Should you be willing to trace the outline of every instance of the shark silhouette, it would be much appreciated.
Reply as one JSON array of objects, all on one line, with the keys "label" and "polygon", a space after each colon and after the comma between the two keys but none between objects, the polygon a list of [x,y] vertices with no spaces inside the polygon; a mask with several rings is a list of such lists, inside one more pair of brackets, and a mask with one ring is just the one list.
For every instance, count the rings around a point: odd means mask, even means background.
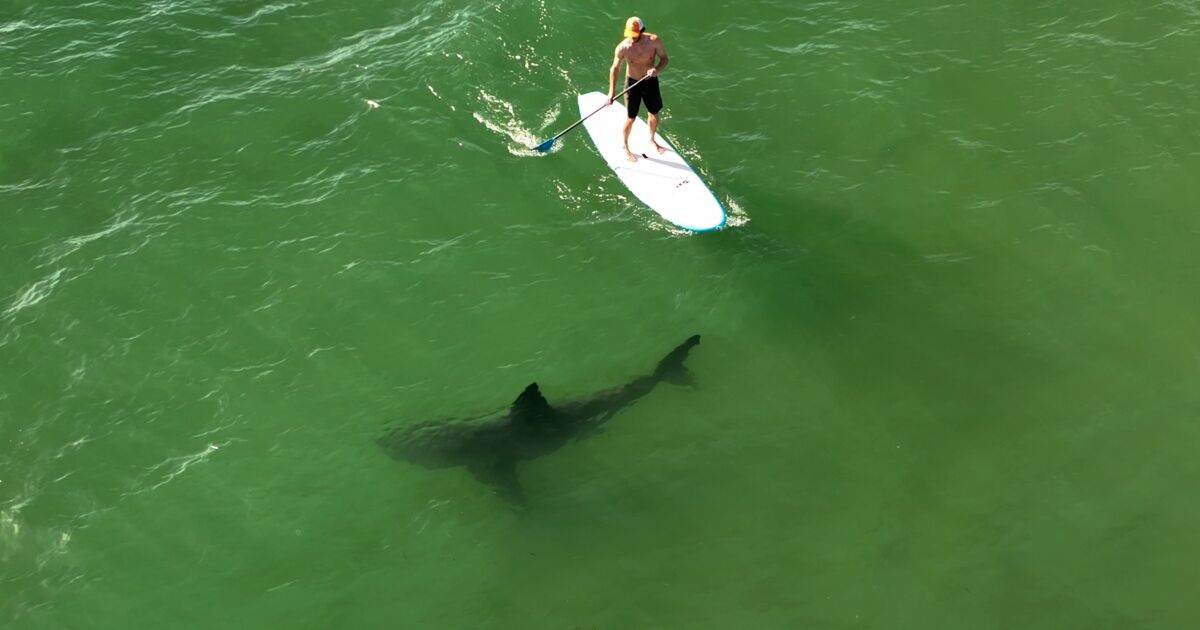
[{"label": "shark silhouette", "polygon": [[477,418],[424,423],[392,429],[378,440],[379,445],[393,458],[431,468],[465,467],[480,481],[492,487],[505,499],[518,504],[524,503],[524,495],[516,470],[517,463],[546,455],[557,450],[572,440],[587,438],[618,412],[650,393],[662,381],[690,385],[690,376],[683,364],[691,348],[699,344],[700,335],[693,335],[666,355],[650,374],[638,377],[621,386],[599,392],[587,397],[551,406],[542,394],[536,381],[527,386],[505,412]]}]

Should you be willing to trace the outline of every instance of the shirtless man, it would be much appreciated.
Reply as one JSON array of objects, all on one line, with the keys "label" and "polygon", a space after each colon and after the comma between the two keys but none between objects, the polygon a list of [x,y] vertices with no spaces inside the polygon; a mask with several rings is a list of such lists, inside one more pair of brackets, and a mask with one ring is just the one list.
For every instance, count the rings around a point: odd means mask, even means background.
[{"label": "shirtless man", "polygon": [[629,17],[624,28],[625,39],[617,45],[609,76],[608,104],[612,105],[617,74],[623,58],[626,63],[626,87],[631,85],[646,76],[647,79],[628,91],[625,98],[628,117],[623,131],[624,147],[628,161],[637,161],[636,156],[628,149],[628,140],[632,125],[638,113],[640,104],[644,100],[648,111],[648,122],[651,142],[660,154],[665,153],[666,149],[655,142],[655,132],[658,122],[657,113],[663,108],[657,75],[668,65],[668,58],[660,38],[656,34],[644,32],[644,24],[639,17]]}]

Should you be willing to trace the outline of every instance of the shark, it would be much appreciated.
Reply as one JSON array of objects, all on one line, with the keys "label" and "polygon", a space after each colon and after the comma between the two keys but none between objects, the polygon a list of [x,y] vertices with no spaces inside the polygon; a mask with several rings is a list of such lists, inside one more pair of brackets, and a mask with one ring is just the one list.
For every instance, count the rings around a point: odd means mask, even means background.
[{"label": "shark", "polygon": [[476,478],[512,504],[525,505],[525,495],[518,476],[517,465],[552,453],[573,441],[584,439],[596,433],[619,412],[646,396],[664,381],[680,385],[691,385],[694,381],[684,365],[691,349],[700,343],[700,335],[693,335],[665,355],[650,373],[636,377],[622,385],[551,405],[535,381],[526,386],[507,409],[481,416],[423,422],[391,428],[376,441],[391,458],[432,469],[464,467]]}]

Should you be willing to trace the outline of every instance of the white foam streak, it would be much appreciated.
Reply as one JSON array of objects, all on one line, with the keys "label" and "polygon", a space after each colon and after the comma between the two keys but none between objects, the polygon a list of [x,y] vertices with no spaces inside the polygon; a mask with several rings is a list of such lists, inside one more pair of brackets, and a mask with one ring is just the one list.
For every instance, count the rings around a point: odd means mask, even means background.
[{"label": "white foam streak", "polygon": [[58,284],[67,268],[58,268],[53,274],[26,287],[4,312],[4,316],[12,316],[24,309],[34,306],[47,298]]},{"label": "white foam streak", "polygon": [[[508,138],[513,142],[506,147],[510,154],[520,157],[540,156],[544,154],[532,149],[542,141],[521,124],[512,104],[483,90],[480,90],[480,100],[491,112],[474,112],[473,117],[491,131]],[[543,126],[558,116],[558,104],[543,117]]]},{"label": "white foam streak", "polygon": [[229,443],[228,442],[220,444],[209,443],[203,450],[193,454],[167,459],[149,469],[148,474],[152,475],[165,468],[171,469],[158,482],[148,487],[127,493],[123,496],[130,496],[156,490],[177,478],[194,465],[207,461],[210,455]]}]

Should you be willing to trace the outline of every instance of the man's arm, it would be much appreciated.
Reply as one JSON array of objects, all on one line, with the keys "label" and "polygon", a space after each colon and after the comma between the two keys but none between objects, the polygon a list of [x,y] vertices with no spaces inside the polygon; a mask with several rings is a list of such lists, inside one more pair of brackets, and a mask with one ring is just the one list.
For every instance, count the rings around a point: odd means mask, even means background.
[{"label": "man's arm", "polygon": [[654,74],[657,74],[667,66],[669,61],[668,56],[662,43],[661,38],[656,37],[655,41],[657,50],[656,51],[659,59],[658,62],[654,67]]},{"label": "man's arm", "polygon": [[624,51],[619,44],[614,51],[614,58],[609,75],[608,104],[611,104],[613,100],[615,85],[618,74],[622,56]]}]

